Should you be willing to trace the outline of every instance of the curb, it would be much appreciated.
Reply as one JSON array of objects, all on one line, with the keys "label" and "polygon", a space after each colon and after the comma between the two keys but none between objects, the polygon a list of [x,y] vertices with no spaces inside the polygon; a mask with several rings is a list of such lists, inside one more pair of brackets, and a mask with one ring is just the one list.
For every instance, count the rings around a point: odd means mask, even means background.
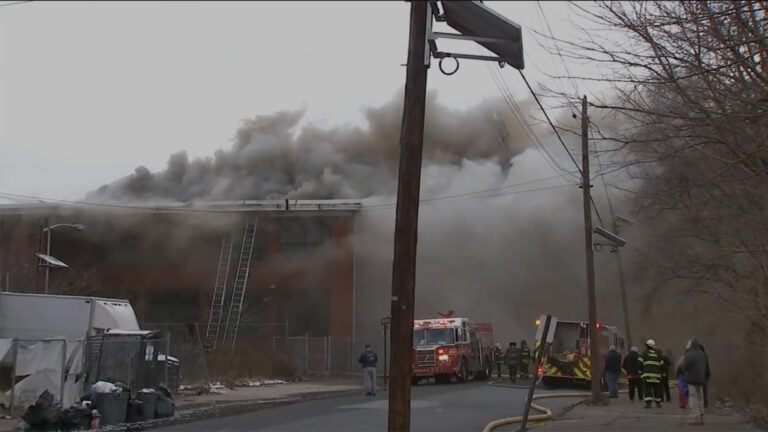
[{"label": "curb", "polygon": [[270,408],[314,400],[327,399],[361,394],[359,389],[322,392],[307,393],[282,398],[247,400],[243,401],[207,404],[202,403],[187,405],[192,407],[177,411],[176,416],[167,418],[135,423],[114,425],[102,427],[98,431],[121,432],[132,432],[197,422],[203,420],[233,416]]}]

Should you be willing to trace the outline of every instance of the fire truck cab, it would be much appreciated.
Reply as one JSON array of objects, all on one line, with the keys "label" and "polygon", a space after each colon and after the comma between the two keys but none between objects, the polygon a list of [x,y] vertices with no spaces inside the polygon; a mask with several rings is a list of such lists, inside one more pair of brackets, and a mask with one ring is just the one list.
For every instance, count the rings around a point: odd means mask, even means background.
[{"label": "fire truck cab", "polygon": [[484,380],[487,376],[487,360],[484,355],[484,348],[483,343],[471,321],[466,318],[419,319],[414,321],[412,367],[412,383],[416,385],[423,380],[434,378],[436,382],[449,382],[455,377],[458,382],[466,381],[471,377]]}]

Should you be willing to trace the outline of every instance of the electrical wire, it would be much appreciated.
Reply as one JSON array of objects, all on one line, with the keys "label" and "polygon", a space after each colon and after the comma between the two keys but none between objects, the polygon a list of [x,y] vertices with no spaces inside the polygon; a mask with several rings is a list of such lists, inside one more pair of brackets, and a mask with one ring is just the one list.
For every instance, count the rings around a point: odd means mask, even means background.
[{"label": "electrical wire", "polygon": [[34,0],[20,0],[22,1],[17,1],[13,2],[0,4],[0,7],[13,6],[31,2]]},{"label": "electrical wire", "polygon": [[[549,166],[556,172],[560,172],[575,179],[580,179],[560,164],[538,137],[531,125],[527,122],[526,117],[513,95],[502,75],[489,64],[486,62],[486,67],[495,83],[505,103],[512,114],[520,124],[524,133],[535,143],[542,152],[542,156]],[[511,135],[511,132],[504,121],[504,126]]]},{"label": "electrical wire", "polygon": [[[176,207],[159,205],[143,206],[124,204],[102,203],[95,202],[67,200],[4,192],[0,192],[0,197],[32,199],[39,201],[43,204],[55,203],[115,209],[150,211],[167,211],[201,213],[223,213],[237,211],[232,209],[200,209],[185,207]],[[492,198],[496,196],[500,196],[574,186],[573,184],[559,185],[539,188],[498,193],[502,191],[555,179],[561,176],[556,175],[491,189],[488,189],[421,199],[419,203],[427,203],[464,198]],[[371,210],[391,208],[395,207],[397,203],[368,205],[361,210]]]},{"label": "electrical wire", "polygon": [[564,142],[559,132],[546,111],[542,104],[540,100],[533,89],[522,70],[518,69],[519,73],[540,109],[544,115],[548,123],[555,133],[560,143],[576,167],[580,175],[582,174],[582,170],[572,154]]}]

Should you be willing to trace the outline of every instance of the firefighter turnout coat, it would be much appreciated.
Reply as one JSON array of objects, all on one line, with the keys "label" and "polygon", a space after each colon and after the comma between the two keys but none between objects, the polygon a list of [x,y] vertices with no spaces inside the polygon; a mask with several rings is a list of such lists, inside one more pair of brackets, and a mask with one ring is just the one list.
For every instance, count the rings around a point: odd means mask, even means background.
[{"label": "firefighter turnout coat", "polygon": [[647,347],[646,350],[639,358],[641,366],[641,376],[643,381],[650,383],[660,383],[662,378],[663,367],[663,358],[661,353],[658,349],[651,347]]}]

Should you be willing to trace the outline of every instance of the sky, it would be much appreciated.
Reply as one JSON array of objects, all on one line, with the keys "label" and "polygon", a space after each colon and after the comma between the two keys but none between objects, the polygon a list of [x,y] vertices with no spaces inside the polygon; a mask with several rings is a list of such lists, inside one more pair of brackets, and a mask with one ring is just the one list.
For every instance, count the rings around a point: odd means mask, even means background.
[{"label": "sky", "polygon": [[[210,156],[218,149],[228,149],[242,120],[281,110],[307,109],[303,123],[329,127],[362,123],[364,107],[383,105],[401,91],[405,77],[409,12],[408,2],[35,2],[19,3],[4,1],[0,5],[0,192],[66,200],[82,199],[88,192],[133,172],[142,165],[153,171],[164,169],[171,153],[186,149],[190,158]],[[563,63],[536,43],[533,31],[548,33],[542,10],[556,37],[567,38],[572,34],[571,9],[562,2],[489,2],[485,4],[523,27],[527,78],[534,83],[552,85],[545,74],[563,74]],[[461,60],[459,72],[451,76],[442,75],[434,61],[427,84],[441,103],[459,110],[500,94],[487,68],[496,64]],[[516,100],[530,97],[516,70],[508,66],[501,71]],[[440,50],[477,54],[477,47],[471,42],[438,40]],[[455,32],[443,23],[436,23],[434,31]]]}]

